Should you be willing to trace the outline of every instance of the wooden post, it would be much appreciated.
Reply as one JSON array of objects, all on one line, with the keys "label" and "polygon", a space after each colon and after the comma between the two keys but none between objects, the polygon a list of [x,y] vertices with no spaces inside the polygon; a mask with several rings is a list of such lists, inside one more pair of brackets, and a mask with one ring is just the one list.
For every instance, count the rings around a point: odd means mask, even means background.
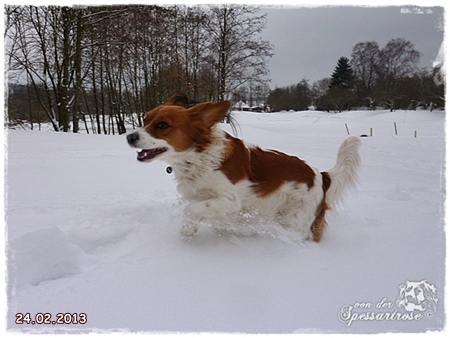
[{"label": "wooden post", "polygon": [[347,123],[345,123],[345,125],[348,135],[350,135],[349,129]]},{"label": "wooden post", "polygon": [[371,126],[370,131],[370,137],[374,136],[373,135],[373,129]]},{"label": "wooden post", "polygon": [[395,134],[396,135],[398,135],[397,127],[396,122],[394,122]]},{"label": "wooden post", "polygon": [[415,130],[414,133],[414,137],[417,138],[417,130]]}]

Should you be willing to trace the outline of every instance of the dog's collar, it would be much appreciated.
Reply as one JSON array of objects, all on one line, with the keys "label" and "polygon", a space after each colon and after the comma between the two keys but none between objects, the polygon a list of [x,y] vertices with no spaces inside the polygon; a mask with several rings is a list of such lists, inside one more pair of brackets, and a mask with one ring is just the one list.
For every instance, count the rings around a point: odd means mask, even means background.
[{"label": "dog's collar", "polygon": [[[172,166],[168,166],[166,169],[167,174],[171,174],[173,171],[173,170]],[[185,161],[186,165],[190,166],[192,163],[188,161]]]}]

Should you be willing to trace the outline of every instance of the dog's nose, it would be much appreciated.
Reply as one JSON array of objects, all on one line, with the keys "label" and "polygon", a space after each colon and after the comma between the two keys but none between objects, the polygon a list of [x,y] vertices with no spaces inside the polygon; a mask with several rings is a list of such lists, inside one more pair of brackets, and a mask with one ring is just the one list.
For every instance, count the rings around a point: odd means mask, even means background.
[{"label": "dog's nose", "polygon": [[138,142],[139,138],[139,137],[138,133],[134,132],[135,133],[132,133],[128,135],[127,136],[127,140],[129,145],[133,146]]}]

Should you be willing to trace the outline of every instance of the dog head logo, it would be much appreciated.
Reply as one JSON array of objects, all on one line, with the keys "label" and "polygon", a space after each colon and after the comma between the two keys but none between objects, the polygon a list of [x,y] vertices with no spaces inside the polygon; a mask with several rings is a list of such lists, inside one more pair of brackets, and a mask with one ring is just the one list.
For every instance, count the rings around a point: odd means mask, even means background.
[{"label": "dog head logo", "polygon": [[408,281],[403,285],[399,285],[400,292],[396,302],[397,307],[403,307],[407,311],[418,311],[422,312],[428,309],[428,308],[432,308],[434,312],[437,310],[437,304],[438,300],[436,296],[436,289],[434,285],[428,283],[428,282],[424,280],[419,282],[412,282]]}]

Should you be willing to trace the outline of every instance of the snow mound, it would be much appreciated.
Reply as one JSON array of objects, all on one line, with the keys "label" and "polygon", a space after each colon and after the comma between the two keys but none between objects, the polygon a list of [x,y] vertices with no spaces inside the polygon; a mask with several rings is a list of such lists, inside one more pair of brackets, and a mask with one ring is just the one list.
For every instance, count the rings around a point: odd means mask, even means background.
[{"label": "snow mound", "polygon": [[10,277],[16,287],[20,287],[26,284],[36,286],[43,282],[57,279],[69,276],[77,273],[81,271],[81,252],[80,248],[70,242],[68,236],[58,229],[54,227],[34,231],[21,236],[17,238],[9,243],[10,260],[9,264],[10,268]]}]

